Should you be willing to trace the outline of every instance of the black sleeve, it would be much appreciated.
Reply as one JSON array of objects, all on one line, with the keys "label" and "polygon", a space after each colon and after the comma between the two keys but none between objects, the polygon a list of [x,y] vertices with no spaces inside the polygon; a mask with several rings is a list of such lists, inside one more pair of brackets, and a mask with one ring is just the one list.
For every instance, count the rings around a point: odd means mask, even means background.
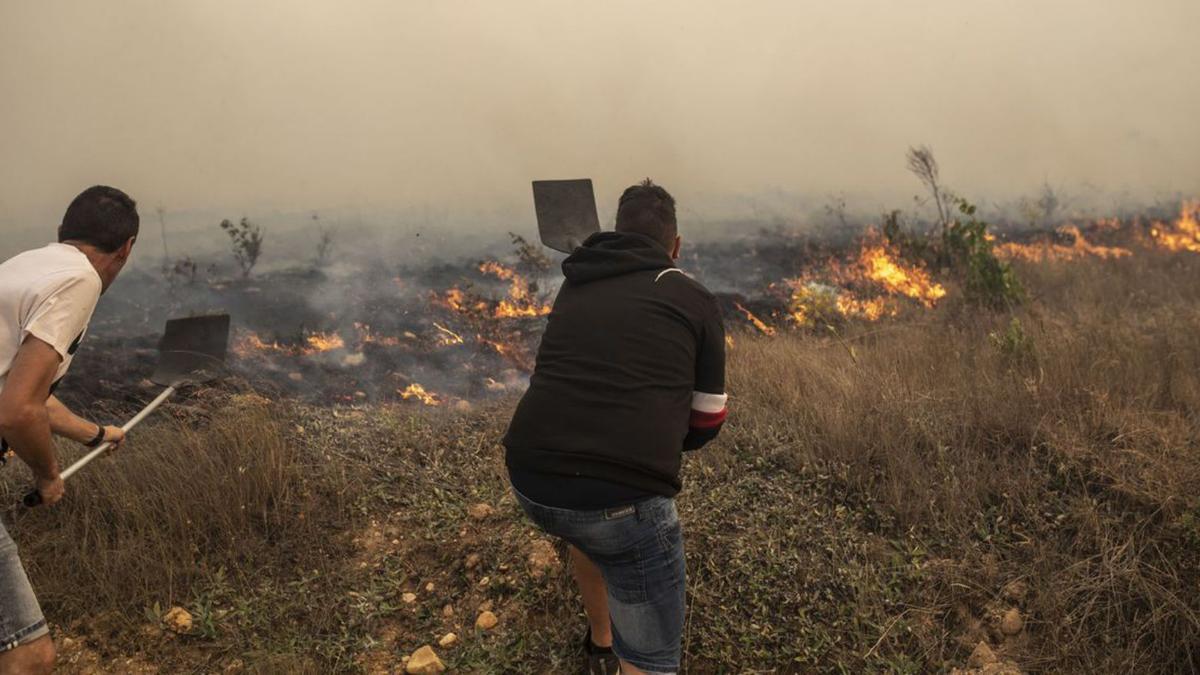
[{"label": "black sleeve", "polygon": [[717,436],[726,418],[727,412],[725,404],[725,332],[719,309],[714,300],[702,323],[699,347],[697,354],[693,402],[688,433],[685,438],[683,450],[687,451],[699,449]]}]

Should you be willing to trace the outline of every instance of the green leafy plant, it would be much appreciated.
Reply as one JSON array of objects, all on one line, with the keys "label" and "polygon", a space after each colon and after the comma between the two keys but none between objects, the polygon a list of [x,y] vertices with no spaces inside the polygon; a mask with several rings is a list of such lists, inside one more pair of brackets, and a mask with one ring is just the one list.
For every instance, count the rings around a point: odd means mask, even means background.
[{"label": "green leafy plant", "polygon": [[1004,330],[997,330],[989,333],[989,339],[993,346],[1008,360],[1012,362],[1028,362],[1033,360],[1036,355],[1033,339],[1027,334],[1022,323],[1019,318],[1013,316]]},{"label": "green leafy plant", "polygon": [[999,309],[1021,304],[1025,297],[1024,289],[1010,264],[996,257],[988,231],[988,224],[976,216],[976,207],[960,197],[957,201],[960,217],[955,219],[945,231],[942,238],[942,249],[949,262],[962,278],[966,298],[974,304]]}]

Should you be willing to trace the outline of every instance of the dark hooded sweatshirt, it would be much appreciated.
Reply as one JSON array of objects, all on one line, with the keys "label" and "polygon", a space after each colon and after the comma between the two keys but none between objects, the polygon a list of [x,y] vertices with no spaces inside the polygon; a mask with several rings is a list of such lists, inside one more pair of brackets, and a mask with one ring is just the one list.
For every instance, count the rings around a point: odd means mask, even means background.
[{"label": "dark hooded sweatshirt", "polygon": [[[717,434],[725,417],[724,372],[724,330],[715,297],[700,284],[679,271],[664,248],[650,237],[632,233],[603,232],[592,236],[562,263],[565,279],[550,313],[528,390],[518,405],[504,441],[506,458],[516,488],[539,488],[534,501],[567,508],[605,508],[648,495],[674,496],[680,489],[681,450],[697,449]],[[580,498],[576,490],[594,493],[597,485],[610,487],[607,498]]]}]

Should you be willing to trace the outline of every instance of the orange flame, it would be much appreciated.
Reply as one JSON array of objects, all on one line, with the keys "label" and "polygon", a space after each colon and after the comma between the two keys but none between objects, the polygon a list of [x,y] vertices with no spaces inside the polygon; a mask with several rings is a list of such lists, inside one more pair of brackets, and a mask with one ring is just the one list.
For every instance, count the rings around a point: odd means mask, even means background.
[{"label": "orange flame", "polygon": [[376,344],[386,346],[398,346],[401,338],[393,336],[381,336],[374,333],[368,324],[356,322],[354,325],[359,334],[359,340],[360,344]]},{"label": "orange flame", "polygon": [[252,331],[247,331],[235,340],[233,347],[234,353],[241,357],[248,357],[271,352],[294,355],[309,355],[331,351],[345,347],[345,343],[341,336],[335,333],[315,333],[305,336],[303,345],[284,345],[277,342],[266,342],[256,333]]},{"label": "orange flame", "polygon": [[308,349],[304,350],[307,353],[318,353],[331,351],[344,348],[345,343],[342,337],[335,333],[316,333],[306,336],[305,340],[308,345]]},{"label": "orange flame", "polygon": [[289,350],[275,342],[267,343],[256,333],[252,331],[246,331],[235,339],[232,349],[237,356],[245,358],[266,352],[285,352]]},{"label": "orange flame", "polygon": [[439,344],[443,346],[451,346],[465,343],[462,336],[435,322],[433,325],[439,332]]},{"label": "orange flame", "polygon": [[438,394],[427,392],[421,384],[417,383],[412,383],[404,390],[398,392],[404,400],[415,399],[428,406],[437,406],[442,403],[442,399]]},{"label": "orange flame", "polygon": [[1180,218],[1170,226],[1157,222],[1151,230],[1151,236],[1159,246],[1173,252],[1185,251],[1194,252],[1200,252],[1200,200],[1194,201],[1185,201],[1181,206]]},{"label": "orange flame", "polygon": [[872,246],[863,248],[858,261],[867,278],[881,285],[889,294],[905,296],[919,301],[927,307],[933,307],[937,301],[946,295],[945,287],[932,281],[923,269],[915,267],[907,267],[892,258],[883,246]]},{"label": "orange flame", "polygon": [[480,272],[494,276],[502,280],[511,281],[507,299],[501,300],[495,309],[494,314],[497,318],[525,318],[543,316],[551,312],[551,306],[539,302],[534,298],[530,288],[530,283],[515,270],[496,261],[485,261],[479,265]]},{"label": "orange flame", "polygon": [[765,323],[749,310],[739,303],[735,303],[736,308],[741,311],[755,328],[765,335],[770,336],[776,335],[776,329]]},{"label": "orange flame", "polygon": [[885,316],[893,316],[898,312],[895,305],[888,297],[866,298],[857,298],[850,291],[815,282],[807,282],[802,279],[793,279],[785,281],[793,288],[789,304],[790,317],[793,322],[803,326],[812,326],[831,321],[837,317],[852,318],[860,318],[869,321],[876,321]]},{"label": "orange flame", "polygon": [[[1089,242],[1077,226],[1067,225],[1058,229],[1059,234],[1071,237],[1073,243],[1069,246],[1051,242],[1043,242],[1035,244],[1022,244],[1014,242],[1006,242],[993,247],[996,254],[1000,258],[1022,260],[1038,263],[1048,261],[1067,261],[1090,257],[1097,257],[1103,259],[1114,259],[1132,255],[1131,251],[1125,248],[1096,245]],[[1105,223],[1105,228],[1110,225]]]}]

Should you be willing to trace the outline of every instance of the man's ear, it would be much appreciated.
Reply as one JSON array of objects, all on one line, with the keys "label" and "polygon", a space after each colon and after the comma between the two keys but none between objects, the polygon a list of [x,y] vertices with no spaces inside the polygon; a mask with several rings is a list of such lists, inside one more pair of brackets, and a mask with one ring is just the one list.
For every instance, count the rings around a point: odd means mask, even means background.
[{"label": "man's ear", "polygon": [[130,237],[122,246],[118,251],[118,258],[124,260],[128,259],[131,255],[134,244],[136,240],[136,236],[134,237]]},{"label": "man's ear", "polygon": [[672,260],[677,260],[680,255],[682,240],[681,236],[676,235],[673,248],[671,252],[671,256]]}]

